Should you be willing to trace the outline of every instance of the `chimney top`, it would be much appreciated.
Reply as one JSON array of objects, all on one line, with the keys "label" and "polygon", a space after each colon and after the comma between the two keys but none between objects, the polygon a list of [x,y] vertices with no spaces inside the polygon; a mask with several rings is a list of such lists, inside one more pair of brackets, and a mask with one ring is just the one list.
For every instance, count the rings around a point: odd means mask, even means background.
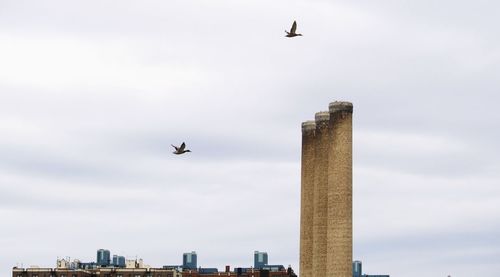
[{"label": "chimney top", "polygon": [[321,112],[317,112],[315,115],[315,120],[316,122],[327,121],[329,120],[330,115],[328,111],[323,111]]},{"label": "chimney top", "polygon": [[353,105],[351,102],[341,101],[336,101],[329,104],[329,111],[330,113],[341,112],[345,112],[352,113],[353,111]]},{"label": "chimney top", "polygon": [[315,121],[309,120],[311,121],[306,121],[302,123],[302,131],[304,132],[306,131],[310,131],[315,130],[316,126],[316,125]]}]

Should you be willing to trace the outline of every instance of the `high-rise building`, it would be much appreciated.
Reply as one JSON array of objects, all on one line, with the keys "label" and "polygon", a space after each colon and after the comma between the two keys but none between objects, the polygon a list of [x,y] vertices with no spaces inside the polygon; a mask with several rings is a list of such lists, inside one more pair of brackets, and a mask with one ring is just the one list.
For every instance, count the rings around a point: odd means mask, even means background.
[{"label": "high-rise building", "polygon": [[362,262],[358,260],[352,262],[352,267],[353,277],[390,277],[390,275],[386,275],[376,274],[378,275],[364,274],[362,272]]},{"label": "high-rise building", "polygon": [[109,266],[111,262],[110,255],[110,251],[105,249],[100,249],[98,250],[97,251],[97,265],[102,266]]},{"label": "high-rise building", "polygon": [[361,277],[362,275],[362,262],[360,261],[355,261],[352,263],[353,277]]},{"label": "high-rise building", "polygon": [[259,269],[263,268],[264,266],[268,265],[268,256],[267,252],[263,252],[255,251],[254,254],[254,268]]},{"label": "high-rise building", "polygon": [[193,252],[183,254],[183,269],[196,269],[197,267],[197,254],[195,251],[191,251]]},{"label": "high-rise building", "polygon": [[126,260],[124,256],[113,255],[113,266],[118,267],[126,267]]}]

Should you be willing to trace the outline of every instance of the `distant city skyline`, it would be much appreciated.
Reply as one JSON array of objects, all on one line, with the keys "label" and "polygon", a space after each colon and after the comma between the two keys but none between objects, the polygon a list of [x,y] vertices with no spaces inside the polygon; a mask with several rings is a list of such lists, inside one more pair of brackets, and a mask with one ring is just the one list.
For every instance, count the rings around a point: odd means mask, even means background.
[{"label": "distant city skyline", "polygon": [[[237,274],[257,272],[257,276],[263,276],[258,273],[261,270],[272,272],[286,272],[290,276],[296,276],[292,267],[287,268],[283,265],[273,265],[268,263],[268,252],[254,251],[254,257],[253,266],[245,267],[234,267],[227,265],[221,270],[211,267],[197,267],[197,251],[186,252],[182,254],[182,265],[174,265],[152,266],[145,263],[143,259],[137,257],[131,260],[119,255],[113,254],[113,258],[112,262],[107,258],[111,256],[111,251],[108,249],[97,249],[96,261],[82,261],[76,257],[72,260],[69,258],[57,258],[56,267],[45,266],[39,267],[14,267],[13,272],[13,277],[25,276],[22,273],[38,274],[35,272],[54,272],[57,277],[67,275],[68,272],[77,275],[84,271],[90,272],[102,269],[100,272],[106,274],[106,268],[115,269],[114,273],[119,275],[119,270],[125,270],[122,272],[131,272],[126,270],[136,269],[143,273],[152,272],[156,270],[174,270],[171,272],[180,272],[183,274],[190,274],[195,272],[200,275],[210,276],[217,273],[222,272]],[[352,277],[390,277],[390,275],[383,275],[363,274],[362,269],[362,261],[356,260],[352,262]]]},{"label": "distant city skyline", "polygon": [[[96,251],[96,260],[83,261],[79,258],[73,258],[72,261],[70,257],[62,258],[57,258],[56,267],[66,268],[77,268],[79,265],[72,265],[74,262],[79,263],[91,265],[95,267],[114,267],[118,266],[129,267],[129,261],[135,261],[135,265],[130,267],[152,267],[150,265],[143,263],[143,259],[140,257],[129,258],[127,259],[123,256],[115,254],[110,250],[101,248]],[[182,253],[182,263],[175,265],[171,264],[155,265],[158,267],[171,267],[189,269],[198,269],[198,253],[195,251],[191,251]],[[252,265],[245,266],[245,268],[263,268],[269,265],[269,257],[267,252],[255,251],[253,253],[253,261]],[[113,257],[112,260],[108,257]]]}]

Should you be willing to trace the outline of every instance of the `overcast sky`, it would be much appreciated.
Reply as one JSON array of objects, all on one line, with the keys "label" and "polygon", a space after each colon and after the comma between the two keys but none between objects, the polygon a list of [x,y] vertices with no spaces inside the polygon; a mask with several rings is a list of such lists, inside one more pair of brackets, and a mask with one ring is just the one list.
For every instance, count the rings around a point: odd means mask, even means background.
[{"label": "overcast sky", "polygon": [[[500,38],[498,34],[500,3],[493,1],[422,0],[418,1],[223,0],[115,1],[0,1],[0,275],[9,276],[15,265],[53,267],[58,256],[95,262],[98,247],[129,258],[140,257],[153,266],[182,263],[182,252],[198,251],[198,264],[205,267],[252,266],[254,250],[268,251],[270,264],[291,264],[298,273],[299,239],[301,122],[312,119],[315,112],[327,109],[329,101],[344,100],[354,103],[354,259],[362,260],[365,273],[412,277],[429,276],[478,277],[500,272],[500,111]],[[182,156],[173,156],[171,145],[184,141],[193,152]],[[295,19],[303,36],[291,39],[283,37]]]}]

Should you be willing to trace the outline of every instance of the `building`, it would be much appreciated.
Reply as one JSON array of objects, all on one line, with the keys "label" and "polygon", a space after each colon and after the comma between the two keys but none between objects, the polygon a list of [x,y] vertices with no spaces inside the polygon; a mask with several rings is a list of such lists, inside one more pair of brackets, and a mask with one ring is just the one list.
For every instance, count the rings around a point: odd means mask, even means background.
[{"label": "building", "polygon": [[66,259],[57,259],[56,266],[56,268],[60,268],[61,269],[65,268],[70,269],[75,269],[80,268],[81,261],[77,259],[74,259],[72,262],[68,257],[66,261]]},{"label": "building", "polygon": [[105,249],[101,249],[97,250],[97,265],[102,266],[102,267],[109,266],[111,263],[110,255],[110,251]]},{"label": "building", "polygon": [[69,266],[69,261],[67,261],[64,259],[57,259],[56,264],[56,268],[68,268]]},{"label": "building", "polygon": [[218,273],[218,269],[216,268],[200,268],[202,267],[198,268],[198,272],[201,274],[213,274]]},{"label": "building", "polygon": [[50,268],[14,268],[12,272],[12,277],[70,277],[91,277],[93,276],[91,272],[86,270],[77,269],[57,268],[54,269]]},{"label": "building", "polygon": [[173,269],[155,268],[126,268],[104,267],[86,270],[82,269],[38,268],[13,268],[12,277],[100,277],[186,277],[218,277],[222,276],[231,277],[296,277],[291,268],[286,269],[282,268],[278,271],[272,271],[264,269],[260,270],[253,268],[237,268],[233,271],[220,272],[216,269],[196,270],[185,270],[181,272]]},{"label": "building", "polygon": [[174,269],[180,271],[182,271],[182,265],[165,265],[161,268],[168,269]]},{"label": "building", "polygon": [[362,277],[362,262],[360,261],[354,261],[352,266],[353,268],[353,277]]},{"label": "building", "polygon": [[284,269],[279,271],[270,271],[264,269],[260,270],[253,268],[240,268],[236,267],[238,268],[234,268],[234,271],[217,272],[209,273],[205,273],[195,270],[186,270],[182,272],[182,277],[218,277],[222,276],[233,277],[296,277],[296,276],[291,269],[287,270]]},{"label": "building", "polygon": [[261,268],[263,270],[267,270],[271,272],[276,272],[285,271],[285,267],[282,265],[266,265]]},{"label": "building", "polygon": [[362,262],[360,261],[355,261],[352,263],[353,277],[391,277],[388,275],[378,275],[380,274],[375,275],[363,274],[362,271]]},{"label": "building", "polygon": [[124,256],[113,255],[113,266],[118,267],[126,267],[126,261]]},{"label": "building", "polygon": [[267,252],[263,252],[255,251],[254,254],[254,268],[259,269],[263,268],[264,266],[268,265],[268,256]]},{"label": "building", "polygon": [[152,267],[144,263],[143,259],[126,259],[125,262],[125,268],[130,268],[128,269],[135,268],[150,268]]},{"label": "building", "polygon": [[70,262],[68,257],[68,260],[64,259],[57,259],[56,264],[56,268],[69,268],[70,266]]},{"label": "building", "polygon": [[129,277],[127,276],[136,277],[182,277],[181,273],[177,271],[173,270],[169,270],[161,268],[100,268],[95,272],[99,274],[96,276],[106,277],[104,276],[115,277]]},{"label": "building", "polygon": [[194,270],[192,269],[197,269],[197,254],[195,251],[191,251],[193,252],[183,254],[183,268],[184,270],[189,269]]},{"label": "building", "polygon": [[99,276],[104,277],[155,277],[183,277],[179,271],[155,268],[145,269],[146,268],[138,269],[131,269],[107,267],[105,268],[99,268],[87,270],[80,269],[38,268],[14,268],[12,277],[95,277]]},{"label": "building", "polygon": [[96,265],[98,264],[94,262],[88,262],[82,263],[82,262],[78,264],[78,268],[80,269],[84,269],[88,270],[89,269],[96,269],[100,266]]},{"label": "building", "polygon": [[82,262],[77,259],[70,261],[69,258],[65,259],[57,259],[56,268],[61,269],[65,268],[68,269],[80,269],[84,270],[95,269],[102,267],[132,268],[152,268],[148,265],[144,264],[143,260],[141,259],[126,260],[124,256],[114,255],[112,261],[109,261],[110,251],[103,249],[98,249],[97,252],[97,262]]}]

